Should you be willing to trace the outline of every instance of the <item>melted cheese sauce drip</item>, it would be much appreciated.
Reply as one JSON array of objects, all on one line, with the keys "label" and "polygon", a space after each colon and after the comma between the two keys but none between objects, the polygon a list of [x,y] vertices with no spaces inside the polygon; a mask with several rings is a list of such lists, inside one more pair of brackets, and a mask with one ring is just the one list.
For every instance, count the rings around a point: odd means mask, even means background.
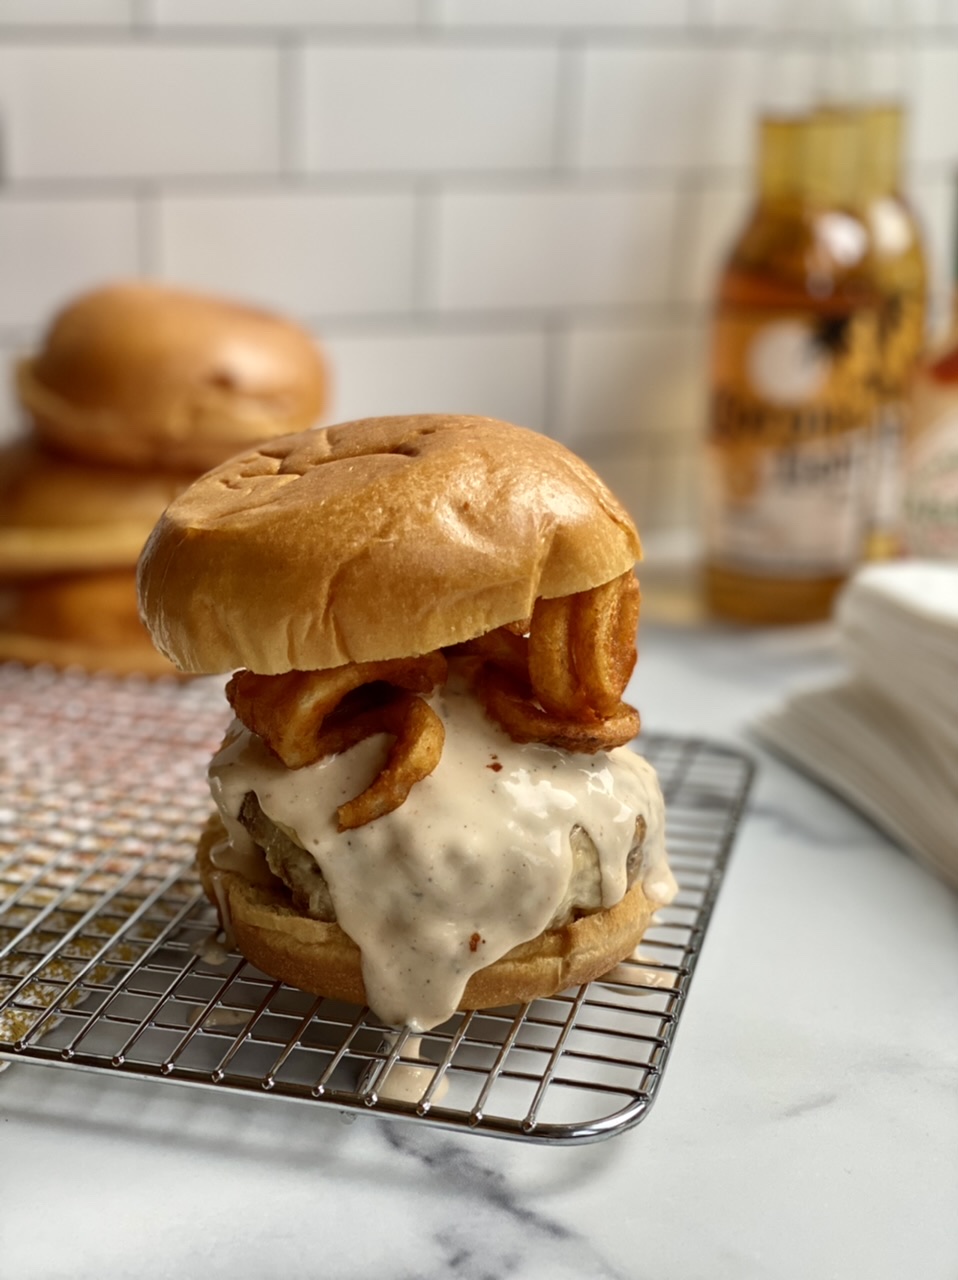
[{"label": "melted cheese sauce drip", "polygon": [[[404,1044],[400,1056],[377,1082],[376,1093],[380,1098],[409,1103],[420,1103],[432,1084],[438,1068],[421,1055],[422,1037],[410,1034]],[[434,1090],[429,1105],[437,1104],[445,1097],[449,1087],[448,1077],[444,1075]],[[390,1033],[390,1038],[384,1043],[384,1048],[391,1049],[398,1033]]]},{"label": "melted cheese sauce drip", "polygon": [[336,831],[336,807],[366,788],[384,762],[389,739],[377,734],[348,751],[290,772],[237,721],[210,767],[210,786],[233,845],[214,860],[247,871],[256,849],[237,819],[244,795],[253,790],[269,819],[290,831],[316,861],[328,884],[340,926],[359,945],[369,1005],[385,1023],[425,1032],[454,1013],[470,975],[541,933],[568,904],[574,862],[569,833],[578,824],[589,834],[598,852],[602,907],[612,907],[627,891],[626,861],[634,840],[635,817],[641,813],[647,825],[640,876],[646,896],[662,905],[671,900],[676,887],[665,857],[663,802],[655,772],[647,762],[625,747],[593,756],[572,755],[542,744],[518,745],[487,718],[471,694],[451,683],[429,700],[446,725],[446,739],[440,763],[397,810],[353,831]]}]

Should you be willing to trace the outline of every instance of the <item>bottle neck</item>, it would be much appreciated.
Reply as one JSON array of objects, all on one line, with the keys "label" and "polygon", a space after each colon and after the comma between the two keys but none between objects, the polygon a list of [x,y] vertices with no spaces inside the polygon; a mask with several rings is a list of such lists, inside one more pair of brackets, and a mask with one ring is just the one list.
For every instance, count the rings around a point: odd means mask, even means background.
[{"label": "bottle neck", "polygon": [[864,109],[862,120],[864,149],[862,168],[862,187],[865,197],[870,200],[898,194],[901,188],[903,149],[903,112],[900,104],[888,103]]},{"label": "bottle neck", "polygon": [[785,202],[799,198],[801,162],[801,150],[799,141],[800,125],[798,121],[787,118],[768,117],[760,121],[758,179],[759,196],[766,203]]},{"label": "bottle neck", "polygon": [[798,117],[765,117],[760,126],[759,191],[762,202],[850,209],[858,207],[861,193],[862,125],[860,114],[850,109],[826,108]]}]

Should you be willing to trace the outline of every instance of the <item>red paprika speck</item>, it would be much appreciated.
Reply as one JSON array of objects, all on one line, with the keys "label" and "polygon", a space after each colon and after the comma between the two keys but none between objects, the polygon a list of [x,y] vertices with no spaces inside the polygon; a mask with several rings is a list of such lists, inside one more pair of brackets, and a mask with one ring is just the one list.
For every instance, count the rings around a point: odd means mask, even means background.
[{"label": "red paprika speck", "polygon": [[469,942],[470,951],[475,952],[478,948],[479,945],[482,940],[480,935],[478,932],[474,932],[471,936]]}]

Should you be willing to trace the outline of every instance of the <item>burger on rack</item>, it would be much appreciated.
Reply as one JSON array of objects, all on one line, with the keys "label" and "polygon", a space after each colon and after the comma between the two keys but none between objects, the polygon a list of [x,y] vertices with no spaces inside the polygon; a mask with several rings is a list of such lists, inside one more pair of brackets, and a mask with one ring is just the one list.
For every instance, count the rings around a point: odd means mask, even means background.
[{"label": "burger on rack", "polygon": [[551,439],[506,423],[475,417],[418,416],[364,420],[272,441],[212,470],[173,501],[150,536],[137,570],[141,613],[160,651],[187,673],[233,673],[225,690],[235,718],[209,770],[216,811],[199,842],[198,865],[204,886],[240,951],[261,971],[313,993],[367,1004],[387,1024],[426,1031],[460,1010],[523,1002],[595,979],[633,951],[657,908],[676,890],[665,855],[663,801],[653,769],[627,745],[639,731],[639,716],[622,698],[636,658],[638,535],[623,508],[582,460]]}]

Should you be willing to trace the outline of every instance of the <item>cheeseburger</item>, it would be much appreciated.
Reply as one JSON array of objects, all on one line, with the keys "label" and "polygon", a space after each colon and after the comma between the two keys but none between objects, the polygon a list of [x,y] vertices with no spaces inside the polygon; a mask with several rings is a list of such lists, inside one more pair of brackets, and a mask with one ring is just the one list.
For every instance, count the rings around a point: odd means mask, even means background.
[{"label": "cheeseburger", "polygon": [[625,511],[583,462],[553,440],[502,422],[474,417],[422,416],[365,420],[272,441],[209,472],[172,502],[148,540],[137,571],[141,613],[159,649],[185,672],[233,673],[225,689],[235,717],[209,770],[216,811],[199,842],[198,863],[203,885],[240,951],[262,971],[310,992],[367,1004],[387,1024],[426,1031],[461,1009],[525,1002],[598,977],[634,950],[654,911],[676,891],[665,855],[663,801],[653,769],[626,745],[639,731],[638,714],[621,699],[635,660],[638,536]]}]

